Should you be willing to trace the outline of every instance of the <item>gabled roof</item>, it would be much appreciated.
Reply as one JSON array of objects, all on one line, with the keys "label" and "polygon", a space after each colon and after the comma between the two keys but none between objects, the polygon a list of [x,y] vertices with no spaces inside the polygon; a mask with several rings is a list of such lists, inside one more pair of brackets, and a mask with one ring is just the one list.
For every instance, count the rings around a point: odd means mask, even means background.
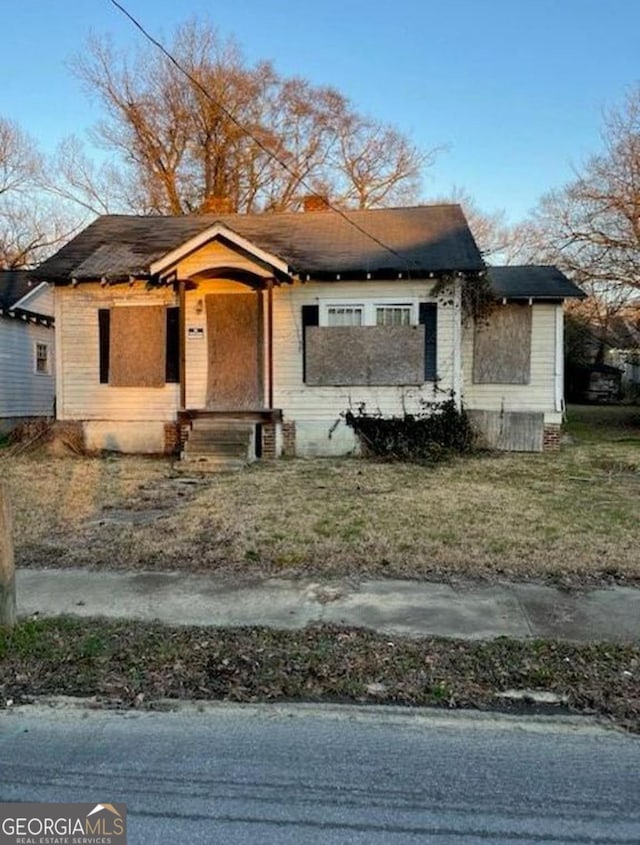
[{"label": "gabled roof", "polygon": [[584,292],[553,265],[520,265],[515,266],[489,267],[488,274],[492,289],[497,299],[544,299],[585,298]]},{"label": "gabled roof", "polygon": [[53,317],[49,314],[44,314],[28,307],[28,303],[24,303],[25,308],[21,303],[42,284],[40,280],[34,279],[31,271],[19,270],[0,271],[0,317],[9,317],[29,322],[37,322],[48,326],[53,325]]},{"label": "gabled roof", "polygon": [[317,278],[358,278],[406,275],[420,276],[453,272],[479,272],[484,270],[484,264],[461,209],[457,204],[345,212],[346,218],[334,211],[178,216],[135,216],[113,215],[100,217],[38,268],[36,277],[59,283],[102,278],[117,280],[151,273],[151,268],[164,257],[218,224],[284,264],[293,276]]},{"label": "gabled roof", "polygon": [[11,309],[22,299],[35,288],[38,283],[33,281],[28,270],[12,270],[10,271],[0,271],[0,306],[4,309]]},{"label": "gabled roof", "polygon": [[289,267],[283,260],[259,247],[247,239],[239,235],[227,226],[218,221],[151,264],[149,271],[153,274],[164,272],[183,258],[206,244],[216,240],[226,244],[246,254],[265,267],[269,267],[271,271],[285,276],[289,275]]}]

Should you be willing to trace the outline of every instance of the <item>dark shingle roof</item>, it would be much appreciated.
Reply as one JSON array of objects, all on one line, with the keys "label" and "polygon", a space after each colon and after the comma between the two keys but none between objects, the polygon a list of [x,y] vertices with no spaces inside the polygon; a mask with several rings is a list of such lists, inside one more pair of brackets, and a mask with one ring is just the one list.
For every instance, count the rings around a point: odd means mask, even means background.
[{"label": "dark shingle roof", "polygon": [[460,207],[456,204],[406,208],[353,211],[346,213],[355,226],[338,213],[330,211],[296,213],[234,214],[218,214],[170,217],[109,215],[99,218],[38,268],[37,277],[60,282],[105,276],[114,279],[148,272],[150,264],[218,222],[287,263],[292,273],[320,278],[328,274],[409,273],[416,275],[453,271],[474,272],[484,269],[484,264]]},{"label": "dark shingle roof", "polygon": [[29,271],[19,270],[14,270],[10,271],[0,271],[0,307],[4,309],[10,309],[33,289],[38,283],[33,281]]},{"label": "dark shingle roof", "polygon": [[522,265],[516,266],[490,267],[488,273],[492,288],[497,298],[518,299],[527,299],[531,298],[544,299],[583,298],[585,295],[581,289],[571,281],[556,267],[552,265]]},{"label": "dark shingle roof", "polygon": [[43,325],[52,326],[54,322],[53,316],[47,313],[20,307],[16,309],[16,304],[39,285],[40,281],[34,278],[32,271],[17,270],[0,271],[0,317],[4,318],[24,320],[30,322],[36,322]]}]

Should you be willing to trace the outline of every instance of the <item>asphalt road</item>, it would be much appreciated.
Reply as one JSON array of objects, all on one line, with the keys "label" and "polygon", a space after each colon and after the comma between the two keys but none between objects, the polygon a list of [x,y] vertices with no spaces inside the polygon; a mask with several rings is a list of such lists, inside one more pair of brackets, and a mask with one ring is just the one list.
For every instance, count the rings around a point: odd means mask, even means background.
[{"label": "asphalt road", "polygon": [[69,708],[23,708],[0,715],[0,801],[62,801],[125,802],[128,808],[130,845],[172,845],[202,843],[209,845],[304,845],[311,843],[374,845],[509,843],[640,843],[640,739],[575,720],[525,719],[375,708],[222,706],[188,707],[168,713],[86,711]]}]

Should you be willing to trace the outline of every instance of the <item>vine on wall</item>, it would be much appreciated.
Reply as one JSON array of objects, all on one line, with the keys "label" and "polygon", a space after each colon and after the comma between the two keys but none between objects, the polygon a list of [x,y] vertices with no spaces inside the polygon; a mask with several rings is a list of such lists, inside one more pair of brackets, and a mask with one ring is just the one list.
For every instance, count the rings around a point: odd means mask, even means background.
[{"label": "vine on wall", "polygon": [[471,453],[474,446],[474,433],[467,414],[463,408],[459,410],[452,396],[444,402],[422,402],[421,412],[414,414],[406,413],[402,416],[385,417],[379,412],[371,414],[367,412],[365,404],[361,404],[355,412],[349,410],[344,413],[345,422],[356,432],[366,455],[398,460],[426,463],[435,463],[455,454]]}]

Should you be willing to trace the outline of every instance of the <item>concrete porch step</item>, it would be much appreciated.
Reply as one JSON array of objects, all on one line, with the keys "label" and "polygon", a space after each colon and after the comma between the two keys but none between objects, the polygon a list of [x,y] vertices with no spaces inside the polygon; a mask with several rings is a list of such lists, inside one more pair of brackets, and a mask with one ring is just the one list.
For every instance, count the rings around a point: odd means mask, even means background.
[{"label": "concrete porch step", "polygon": [[249,441],[228,442],[224,441],[193,441],[189,440],[185,445],[184,452],[189,455],[217,455],[221,457],[237,457],[243,459],[249,459]]},{"label": "concrete porch step", "polygon": [[208,431],[207,430],[195,429],[190,432],[189,437],[189,442],[194,443],[246,443],[251,439],[252,431],[247,432],[230,430]]},{"label": "concrete porch step", "polygon": [[245,420],[197,418],[193,423],[183,450],[182,460],[190,464],[195,469],[207,471],[221,471],[241,468],[254,459],[254,434],[255,426]]}]

